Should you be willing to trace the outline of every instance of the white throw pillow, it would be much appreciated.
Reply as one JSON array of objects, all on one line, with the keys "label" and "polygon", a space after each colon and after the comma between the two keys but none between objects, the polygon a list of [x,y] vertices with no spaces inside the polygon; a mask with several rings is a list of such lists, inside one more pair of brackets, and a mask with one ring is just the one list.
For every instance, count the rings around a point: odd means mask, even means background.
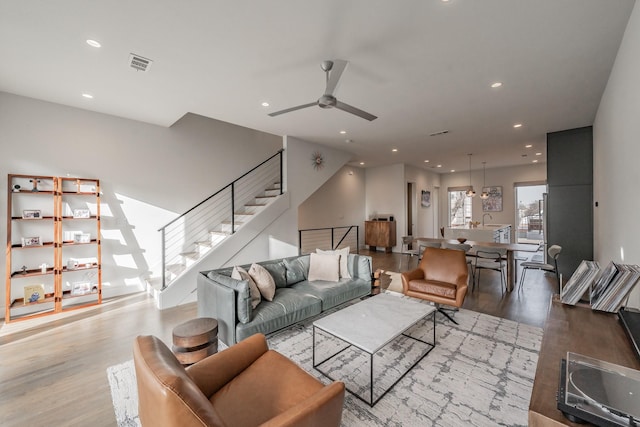
[{"label": "white throw pillow", "polygon": [[247,271],[243,268],[239,266],[235,266],[232,271],[231,278],[238,280],[247,280],[249,284],[252,308],[255,309],[261,301],[261,295],[259,290],[256,284]]},{"label": "white throw pillow", "polygon": [[332,251],[316,249],[316,253],[321,254],[336,254],[340,255],[340,265],[339,272],[340,278],[352,278],[348,270],[348,258],[350,247],[345,248]]},{"label": "white throw pillow", "polygon": [[338,282],[339,280],[339,267],[340,255],[334,254],[324,254],[310,253],[310,264],[308,276],[308,281],[313,281],[320,280]]},{"label": "white throw pillow", "polygon": [[262,266],[253,262],[248,272],[250,276],[254,281],[258,288],[262,297],[268,301],[272,301],[275,294],[276,287],[275,282],[273,278],[269,272]]}]

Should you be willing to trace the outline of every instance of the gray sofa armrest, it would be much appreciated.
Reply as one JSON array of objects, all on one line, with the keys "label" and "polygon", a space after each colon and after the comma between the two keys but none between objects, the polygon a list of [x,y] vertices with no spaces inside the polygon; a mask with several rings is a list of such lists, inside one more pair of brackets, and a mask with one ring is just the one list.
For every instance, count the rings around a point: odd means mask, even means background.
[{"label": "gray sofa armrest", "polygon": [[348,266],[349,272],[354,279],[361,279],[365,280],[370,281],[372,277],[372,259],[370,256],[355,254],[349,254],[348,259]]},{"label": "gray sofa armrest", "polygon": [[197,312],[199,317],[211,317],[217,319],[218,323],[218,338],[227,345],[230,346],[236,343],[236,325],[237,321],[236,304],[236,295],[234,290],[218,283],[206,276],[206,272],[199,272],[197,278]]}]

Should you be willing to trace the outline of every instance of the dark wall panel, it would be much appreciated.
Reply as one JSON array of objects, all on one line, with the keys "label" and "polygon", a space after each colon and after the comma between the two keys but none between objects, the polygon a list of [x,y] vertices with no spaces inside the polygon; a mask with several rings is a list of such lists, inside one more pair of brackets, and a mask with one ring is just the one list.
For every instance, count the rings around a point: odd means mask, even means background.
[{"label": "dark wall panel", "polygon": [[549,191],[548,200],[547,230],[548,236],[547,241],[549,245],[558,244],[563,248],[559,261],[559,270],[567,280],[583,259],[592,260],[593,256],[593,154],[592,127],[587,127],[547,134],[547,178]]}]

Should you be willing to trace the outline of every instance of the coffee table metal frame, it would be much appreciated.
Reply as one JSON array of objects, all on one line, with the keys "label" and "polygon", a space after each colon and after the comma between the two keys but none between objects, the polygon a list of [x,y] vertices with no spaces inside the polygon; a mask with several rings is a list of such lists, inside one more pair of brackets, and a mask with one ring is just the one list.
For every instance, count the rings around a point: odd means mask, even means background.
[{"label": "coffee table metal frame", "polygon": [[[359,345],[349,341],[349,336],[340,337],[313,322],[313,343],[312,347],[313,351],[312,360],[314,368],[325,376],[333,381],[337,380],[319,368],[319,366],[342,353],[351,347],[355,347],[369,355],[370,375],[370,398],[368,401],[345,385],[346,389],[359,399],[372,407],[383,397],[419,363],[436,347],[436,315],[437,309],[432,306],[424,306],[428,309],[422,316],[416,317],[414,321],[407,327],[398,331],[381,345],[373,351],[368,350]],[[427,345],[426,351],[394,382],[374,401],[373,397],[374,383],[374,366],[373,362],[375,354],[377,353],[400,335],[413,340]],[[348,344],[349,345],[342,349],[321,361],[316,363],[316,328],[333,337]],[[428,342],[404,333],[413,327],[422,320],[429,316],[430,314],[433,320],[433,342]],[[383,312],[378,314],[377,320],[384,321],[387,313]],[[373,299],[385,295],[382,294],[369,298],[357,304],[364,304]],[[361,327],[369,327],[370,325],[362,323]],[[339,311],[330,315],[330,317],[341,313]],[[390,298],[401,298],[393,296]]]}]

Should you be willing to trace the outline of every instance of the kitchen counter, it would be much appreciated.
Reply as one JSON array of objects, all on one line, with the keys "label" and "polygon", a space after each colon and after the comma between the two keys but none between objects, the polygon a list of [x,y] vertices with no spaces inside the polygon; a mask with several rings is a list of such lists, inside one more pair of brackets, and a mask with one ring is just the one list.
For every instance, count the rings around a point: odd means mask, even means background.
[{"label": "kitchen counter", "polygon": [[445,228],[444,237],[446,239],[456,239],[460,237],[479,242],[486,242],[511,243],[511,224],[485,224],[484,226],[480,225],[476,227],[472,227],[468,225],[457,227],[449,227]]}]

